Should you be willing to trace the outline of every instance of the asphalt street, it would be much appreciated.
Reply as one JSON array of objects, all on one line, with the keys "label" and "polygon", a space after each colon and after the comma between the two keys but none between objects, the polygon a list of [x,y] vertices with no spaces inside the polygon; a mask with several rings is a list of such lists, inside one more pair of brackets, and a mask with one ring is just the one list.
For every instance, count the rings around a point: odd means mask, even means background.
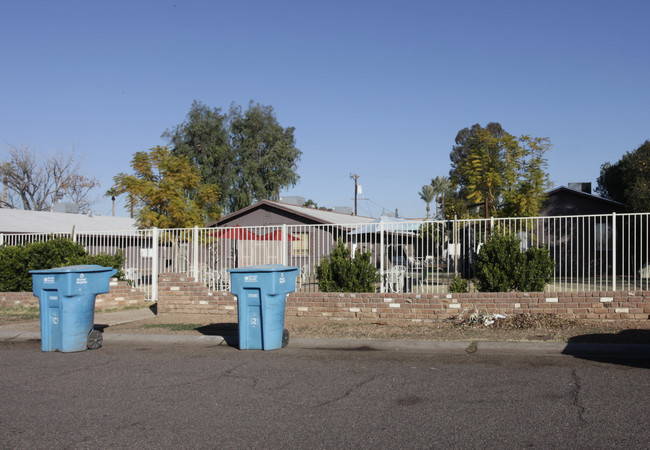
[{"label": "asphalt street", "polygon": [[189,343],[149,339],[133,341],[112,337],[98,350],[75,353],[41,352],[38,339],[2,340],[0,346],[0,440],[3,448],[136,448],[401,448],[646,448],[650,439],[650,375],[648,359],[626,354],[583,352],[578,357],[549,347],[506,347],[481,344],[475,349],[462,345],[411,345],[392,342],[379,345],[343,345],[339,342],[321,342],[319,346],[291,342],[288,348],[274,351],[241,350],[215,338]]}]

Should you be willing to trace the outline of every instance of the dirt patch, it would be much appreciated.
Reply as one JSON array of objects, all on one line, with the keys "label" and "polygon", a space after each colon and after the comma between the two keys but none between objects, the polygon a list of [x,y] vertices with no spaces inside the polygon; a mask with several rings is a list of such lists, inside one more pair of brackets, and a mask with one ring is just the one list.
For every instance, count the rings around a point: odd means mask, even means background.
[{"label": "dirt patch", "polygon": [[[583,321],[568,319],[552,314],[516,315],[495,320],[489,324],[456,320],[425,323],[421,322],[376,321],[370,322],[292,317],[285,317],[285,328],[290,331],[291,337],[308,338],[400,340],[481,341],[520,341],[637,343],[650,344],[650,320],[642,321],[621,320],[613,321],[597,320]],[[106,328],[104,332],[123,332],[136,333],[237,336],[238,332],[237,316],[217,316],[178,314],[168,314],[150,319]]]},{"label": "dirt patch", "polygon": [[[292,338],[352,339],[367,340],[424,340],[447,341],[504,341],[604,343],[619,343],[650,344],[650,320],[574,320],[551,314],[526,315],[521,314],[501,316],[475,311],[464,311],[453,320],[429,322],[415,322],[380,320],[375,321],[341,320],[322,318],[286,317],[285,326]],[[103,328],[104,333],[131,333],[238,336],[237,316],[222,316],[203,314],[166,314],[148,319]],[[0,325],[30,321],[38,321],[38,309],[0,310]]]}]

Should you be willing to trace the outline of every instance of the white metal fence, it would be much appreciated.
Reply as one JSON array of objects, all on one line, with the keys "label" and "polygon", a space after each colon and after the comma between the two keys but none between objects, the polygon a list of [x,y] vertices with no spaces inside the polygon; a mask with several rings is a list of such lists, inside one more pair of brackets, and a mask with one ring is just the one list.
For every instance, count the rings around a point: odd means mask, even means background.
[{"label": "white metal fence", "polygon": [[352,253],[358,251],[371,252],[371,259],[381,277],[377,292],[445,293],[455,275],[471,279],[476,255],[491,232],[500,232],[517,235],[523,250],[531,247],[548,248],[555,265],[553,280],[547,287],[548,291],[592,291],[647,290],[650,286],[650,214],[612,214],[603,215],[471,220],[382,222],[366,224],[294,225],[256,227],[169,229],[153,229],[133,231],[66,234],[0,234],[0,245],[16,245],[59,237],[68,237],[81,244],[92,254],[122,252],[125,257],[123,272],[133,285],[145,291],[149,299],[156,300],[158,274],[165,272],[183,273],[216,291],[230,290],[227,269],[262,264],[281,264],[300,267],[297,290],[317,292],[316,268],[330,253],[340,239]]}]

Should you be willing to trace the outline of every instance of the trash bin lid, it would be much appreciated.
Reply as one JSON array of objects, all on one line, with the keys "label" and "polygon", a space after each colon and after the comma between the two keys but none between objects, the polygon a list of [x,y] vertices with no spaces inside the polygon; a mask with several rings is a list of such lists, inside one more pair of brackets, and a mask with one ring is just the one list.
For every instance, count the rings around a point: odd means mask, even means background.
[{"label": "trash bin lid", "polygon": [[110,271],[115,270],[111,267],[105,267],[97,265],[74,265],[48,269],[34,270],[29,271],[30,274],[42,274],[65,273],[78,273],[101,272]]},{"label": "trash bin lid", "polygon": [[298,267],[291,266],[287,266],[280,264],[266,264],[262,265],[256,265],[237,268],[232,269],[228,269],[228,272],[244,273],[253,272],[278,272],[299,270]]}]

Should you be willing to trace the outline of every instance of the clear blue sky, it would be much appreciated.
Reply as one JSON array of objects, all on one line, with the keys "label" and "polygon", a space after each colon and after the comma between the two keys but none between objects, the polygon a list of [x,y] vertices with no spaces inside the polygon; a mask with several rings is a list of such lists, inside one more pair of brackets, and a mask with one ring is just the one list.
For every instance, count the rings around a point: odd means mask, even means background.
[{"label": "clear blue sky", "polygon": [[297,145],[303,153],[298,170],[301,180],[296,187],[282,194],[309,197],[322,206],[353,206],[354,183],[349,174],[356,173],[363,188],[358,214],[378,217],[384,208],[406,217],[424,217],[426,207],[417,192],[435,176],[449,175],[449,153],[458,130],[476,123],[500,122],[510,134],[549,137],[554,146],[548,155],[550,178],[557,187],[575,181],[596,182],[602,162],[615,161],[650,138],[650,39],[647,32],[650,4],[647,0],[597,1],[322,1],[43,1],[3,1],[0,7],[0,159],[5,159],[8,144],[29,144],[46,153],[76,149],[88,175],[101,181],[94,213],[110,215],[110,201],[101,197],[118,172],[129,172],[132,154],[165,143],[160,134],[184,120],[194,98],[212,107],[227,109],[232,102],[245,106],[251,100],[274,107],[280,124],[296,128]]}]

